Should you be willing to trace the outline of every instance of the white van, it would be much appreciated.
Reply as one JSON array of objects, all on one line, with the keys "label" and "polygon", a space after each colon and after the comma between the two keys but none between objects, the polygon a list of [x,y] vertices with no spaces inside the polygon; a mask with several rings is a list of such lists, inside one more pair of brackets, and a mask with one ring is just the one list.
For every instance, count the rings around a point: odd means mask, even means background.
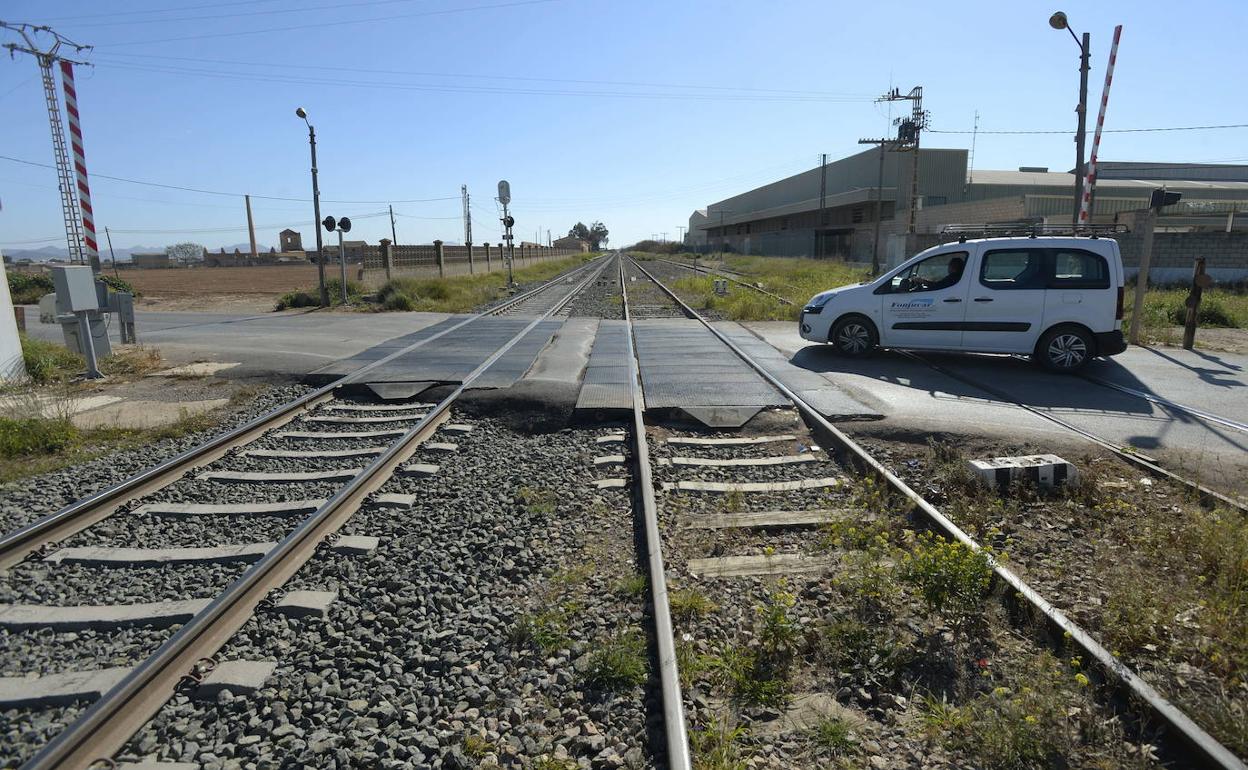
[{"label": "white van", "polygon": [[1052,371],[1074,372],[1094,357],[1115,355],[1126,349],[1122,332],[1124,275],[1118,243],[1109,237],[1011,237],[965,240],[930,248],[871,282],[820,292],[802,310],[798,328],[803,339],[831,343],[841,355],[862,356],[877,346],[888,348],[1026,354]]}]

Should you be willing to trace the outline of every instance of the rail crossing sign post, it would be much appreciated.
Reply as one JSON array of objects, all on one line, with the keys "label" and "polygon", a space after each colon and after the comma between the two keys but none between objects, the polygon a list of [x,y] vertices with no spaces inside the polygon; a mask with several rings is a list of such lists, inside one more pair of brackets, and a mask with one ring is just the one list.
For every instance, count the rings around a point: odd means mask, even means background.
[{"label": "rail crossing sign post", "polygon": [[338,254],[340,265],[341,287],[341,297],[344,305],[348,304],[348,283],[346,261],[343,240],[343,234],[351,230],[351,221],[346,216],[336,220],[333,216],[326,216],[321,224],[330,232],[338,232]]},{"label": "rail crossing sign post", "polygon": [[514,224],[514,218],[510,216],[508,206],[511,200],[510,186],[508,180],[500,180],[498,184],[498,199],[503,208],[503,214],[501,221],[504,227],[504,239],[507,245],[508,288],[515,287],[514,276],[514,252],[512,228]]}]

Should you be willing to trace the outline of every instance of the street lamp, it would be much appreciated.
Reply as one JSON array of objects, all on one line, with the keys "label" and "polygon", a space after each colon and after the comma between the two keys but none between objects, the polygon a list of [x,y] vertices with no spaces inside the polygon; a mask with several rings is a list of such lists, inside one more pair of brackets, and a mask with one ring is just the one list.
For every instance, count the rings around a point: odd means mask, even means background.
[{"label": "street lamp", "polygon": [[330,305],[325,277],[324,259],[322,238],[320,227],[321,218],[319,204],[319,193],[315,130],[308,120],[306,110],[299,106],[294,113],[304,121],[308,128],[311,153],[311,167],[315,222],[314,227],[316,238],[320,303],[323,308]]},{"label": "street lamp", "polygon": [[1084,157],[1086,130],[1087,96],[1090,52],[1090,34],[1085,32],[1080,37],[1070,28],[1066,14],[1057,10],[1049,19],[1050,26],[1056,30],[1066,29],[1080,48],[1081,53],[1080,78],[1080,92],[1077,110],[1078,115],[1076,140],[1076,176],[1073,221],[1074,225],[1078,226],[1086,172]]}]

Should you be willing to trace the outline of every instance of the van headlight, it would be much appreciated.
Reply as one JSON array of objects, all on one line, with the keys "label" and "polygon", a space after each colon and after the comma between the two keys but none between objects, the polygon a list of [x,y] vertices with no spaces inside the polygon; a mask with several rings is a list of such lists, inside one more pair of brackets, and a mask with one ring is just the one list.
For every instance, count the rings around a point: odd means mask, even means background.
[{"label": "van headlight", "polygon": [[819,314],[823,308],[832,298],[832,294],[817,295],[803,308],[802,312],[806,314]]}]

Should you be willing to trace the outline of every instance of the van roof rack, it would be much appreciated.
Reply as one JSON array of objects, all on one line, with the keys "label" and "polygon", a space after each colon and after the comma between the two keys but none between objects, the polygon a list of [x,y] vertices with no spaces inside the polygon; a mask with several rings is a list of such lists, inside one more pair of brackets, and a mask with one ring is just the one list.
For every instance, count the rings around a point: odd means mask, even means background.
[{"label": "van roof rack", "polygon": [[964,241],[971,237],[1025,237],[1054,236],[1081,236],[1095,238],[1129,232],[1126,224],[1086,224],[1078,225],[1048,224],[1028,222],[977,224],[946,224],[941,229],[942,234],[957,235],[960,241]]}]

